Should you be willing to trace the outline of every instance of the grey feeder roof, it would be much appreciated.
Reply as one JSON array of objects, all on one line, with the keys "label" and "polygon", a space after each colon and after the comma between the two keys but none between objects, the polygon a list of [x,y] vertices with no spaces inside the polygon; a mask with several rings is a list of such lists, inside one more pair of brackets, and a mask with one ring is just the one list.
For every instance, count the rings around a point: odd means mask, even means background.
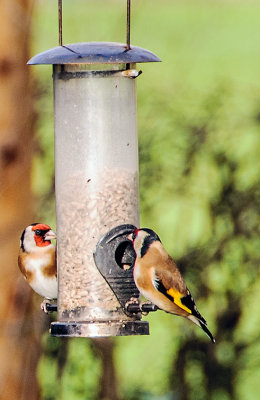
[{"label": "grey feeder roof", "polygon": [[106,42],[87,42],[83,43],[78,43],[59,46],[40,53],[33,57],[28,62],[29,65],[42,64],[87,64],[120,63],[134,63],[157,62],[161,61],[155,54],[145,49],[135,46],[131,46],[130,50],[126,50],[126,45],[122,43]]}]

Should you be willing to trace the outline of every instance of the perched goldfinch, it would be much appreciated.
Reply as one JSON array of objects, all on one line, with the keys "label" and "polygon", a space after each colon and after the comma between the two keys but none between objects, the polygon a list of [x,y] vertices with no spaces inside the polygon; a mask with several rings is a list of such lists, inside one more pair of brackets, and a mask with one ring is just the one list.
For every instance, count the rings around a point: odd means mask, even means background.
[{"label": "perched goldfinch", "polygon": [[49,300],[56,299],[58,291],[57,282],[56,252],[55,247],[51,242],[51,240],[56,238],[56,234],[51,229],[48,225],[38,223],[34,223],[26,227],[21,236],[20,243],[20,250],[18,258],[18,264],[22,273],[29,284],[36,293],[45,298],[40,307],[46,312],[46,307],[47,299]]},{"label": "perched goldfinch", "polygon": [[133,246],[136,253],[136,258],[134,268],[134,279],[137,287],[142,295],[161,309],[169,313],[185,317],[197,325],[201,327],[215,344],[215,340],[206,325],[208,324],[198,311],[194,301],[175,263],[164,248],[157,234],[153,231],[145,228],[142,229],[136,229],[127,237],[133,242]]}]

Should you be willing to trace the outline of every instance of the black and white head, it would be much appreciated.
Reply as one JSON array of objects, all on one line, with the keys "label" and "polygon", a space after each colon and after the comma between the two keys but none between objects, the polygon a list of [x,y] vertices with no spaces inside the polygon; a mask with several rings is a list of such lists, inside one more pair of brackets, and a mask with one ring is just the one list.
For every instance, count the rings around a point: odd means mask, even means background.
[{"label": "black and white head", "polygon": [[39,250],[40,251],[44,249],[48,246],[54,246],[51,244],[51,240],[56,238],[56,234],[52,231],[51,227],[45,224],[37,223],[33,223],[25,228],[21,236],[20,242],[20,246],[22,250],[26,252],[30,252]]},{"label": "black and white head", "polygon": [[153,230],[146,228],[142,228],[140,229],[136,229],[127,237],[132,241],[134,249],[136,253],[137,257],[143,257],[147,252],[152,243],[157,242],[161,242],[159,237]]}]

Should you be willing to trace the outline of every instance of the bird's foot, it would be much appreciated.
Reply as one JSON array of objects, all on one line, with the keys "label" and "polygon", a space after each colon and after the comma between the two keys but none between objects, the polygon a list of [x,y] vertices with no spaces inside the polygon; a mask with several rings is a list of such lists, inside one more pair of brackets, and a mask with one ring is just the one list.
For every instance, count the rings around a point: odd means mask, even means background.
[{"label": "bird's foot", "polygon": [[47,315],[49,312],[47,309],[47,305],[51,303],[50,302],[48,299],[44,299],[42,303],[41,304],[41,308]]},{"label": "bird's foot", "polygon": [[125,305],[126,306],[129,304],[137,304],[139,305],[140,303],[139,298],[135,297],[131,297],[127,302]]},{"label": "bird's foot", "polygon": [[132,297],[126,302],[125,306],[125,310],[129,312],[130,313],[136,313],[140,312],[140,303],[139,299],[140,298]]}]

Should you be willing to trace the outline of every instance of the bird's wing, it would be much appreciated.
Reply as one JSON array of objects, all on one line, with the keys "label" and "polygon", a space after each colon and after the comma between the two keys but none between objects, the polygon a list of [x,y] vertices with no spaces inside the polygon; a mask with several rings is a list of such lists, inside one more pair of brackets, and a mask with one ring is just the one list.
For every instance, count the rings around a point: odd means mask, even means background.
[{"label": "bird's wing", "polygon": [[167,297],[171,301],[179,307],[197,318],[205,324],[207,324],[205,320],[198,311],[194,300],[190,292],[187,288],[185,282],[184,282],[178,269],[173,260],[172,259],[173,269],[169,268],[169,263],[167,268],[162,268],[160,269],[156,268],[153,282],[156,289]]},{"label": "bird's wing", "polygon": [[24,276],[26,278],[27,278],[26,274],[25,261],[25,256],[21,249],[20,250],[18,257],[18,264],[19,268]]}]

